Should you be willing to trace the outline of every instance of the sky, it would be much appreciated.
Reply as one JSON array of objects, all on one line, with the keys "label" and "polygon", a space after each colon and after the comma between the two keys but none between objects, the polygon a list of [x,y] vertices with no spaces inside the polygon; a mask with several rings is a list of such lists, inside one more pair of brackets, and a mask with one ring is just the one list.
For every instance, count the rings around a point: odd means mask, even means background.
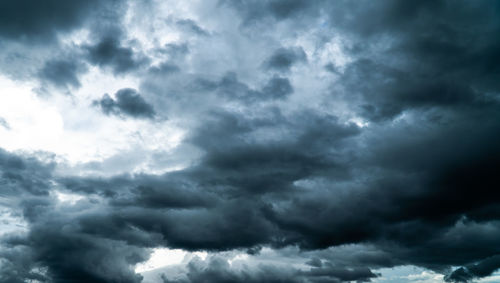
[{"label": "sky", "polygon": [[500,282],[500,1],[292,0],[72,0],[0,0],[0,282],[253,283],[259,282],[316,283],[369,282],[387,283]]}]

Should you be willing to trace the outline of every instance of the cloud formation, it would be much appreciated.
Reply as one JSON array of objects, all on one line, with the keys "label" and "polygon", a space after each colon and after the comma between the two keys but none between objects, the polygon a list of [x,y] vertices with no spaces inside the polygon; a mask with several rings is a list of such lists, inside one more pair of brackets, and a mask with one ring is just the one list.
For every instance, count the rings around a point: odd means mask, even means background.
[{"label": "cloud formation", "polygon": [[59,87],[72,87],[77,88],[81,86],[78,75],[86,71],[86,67],[82,63],[71,60],[52,60],[45,62],[43,67],[39,72],[39,76],[41,80],[51,83]]},{"label": "cloud formation", "polygon": [[270,56],[264,64],[265,68],[272,70],[283,71],[289,71],[292,66],[297,62],[306,61],[307,56],[306,55],[302,48],[280,48],[274,51],[272,55]]},{"label": "cloud formation", "polygon": [[119,39],[113,36],[105,36],[93,46],[86,46],[88,53],[88,61],[93,64],[103,67],[109,67],[114,73],[119,74],[125,73],[137,69],[145,63],[146,59],[138,57],[131,48],[122,46]]},{"label": "cloud formation", "polygon": [[[145,278],[133,270],[137,264],[148,260],[152,249],[164,247],[192,252],[207,251],[207,259],[191,258],[156,279],[162,282],[297,282],[306,283],[386,280],[380,269],[414,265],[442,275],[445,282],[470,282],[491,276],[500,269],[500,197],[497,173],[500,163],[499,38],[499,6],[494,2],[446,1],[401,2],[272,0],[268,1],[207,1],[176,6],[159,2],[105,4],[95,1],[67,4],[55,0],[40,8],[38,3],[6,4],[0,15],[0,37],[8,39],[1,66],[14,62],[5,77],[20,73],[18,82],[56,86],[51,97],[23,96],[19,103],[49,105],[58,112],[45,120],[55,126],[50,133],[60,138],[65,131],[71,139],[60,139],[60,146],[70,148],[81,139],[98,140],[95,159],[73,160],[43,150],[46,141],[33,140],[30,147],[17,149],[15,142],[1,143],[0,159],[0,217],[5,218],[1,225],[18,227],[0,234],[0,281],[5,282],[142,282]],[[27,139],[22,127],[32,121],[4,108],[0,122],[9,138]],[[117,175],[107,174],[110,157],[127,164],[127,171]],[[21,56],[15,47],[28,48],[32,39],[42,44]],[[25,73],[17,71],[23,59],[33,64]],[[73,56],[53,57],[52,48]],[[95,121],[105,126],[93,132]],[[114,5],[128,13],[112,12]],[[74,91],[70,97],[60,89]],[[94,115],[96,108],[106,115]],[[90,165],[100,170],[85,170]]]},{"label": "cloud formation", "polygon": [[118,90],[115,94],[115,99],[111,98],[107,93],[99,100],[93,102],[93,105],[100,107],[103,113],[107,115],[122,115],[129,116],[135,118],[152,118],[155,116],[155,112],[152,106],[145,101],[135,89],[127,88]]},{"label": "cloud formation", "polygon": [[58,32],[63,32],[75,28],[90,16],[93,9],[102,8],[104,2],[99,0],[83,1],[78,0],[69,2],[57,0],[52,0],[41,2],[26,0],[13,2],[9,1],[0,3],[0,36],[17,40],[29,40],[34,39],[43,40],[50,39]]}]

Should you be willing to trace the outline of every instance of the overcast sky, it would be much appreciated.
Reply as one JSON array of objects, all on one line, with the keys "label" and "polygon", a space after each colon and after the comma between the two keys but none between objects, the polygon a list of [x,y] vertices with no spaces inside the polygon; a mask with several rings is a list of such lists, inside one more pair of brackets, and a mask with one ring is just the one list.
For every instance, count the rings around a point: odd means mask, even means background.
[{"label": "overcast sky", "polygon": [[278,282],[305,283],[374,282],[500,282],[500,251],[500,1],[194,0],[189,1],[133,0],[0,0],[0,282],[55,282],[236,283]]}]

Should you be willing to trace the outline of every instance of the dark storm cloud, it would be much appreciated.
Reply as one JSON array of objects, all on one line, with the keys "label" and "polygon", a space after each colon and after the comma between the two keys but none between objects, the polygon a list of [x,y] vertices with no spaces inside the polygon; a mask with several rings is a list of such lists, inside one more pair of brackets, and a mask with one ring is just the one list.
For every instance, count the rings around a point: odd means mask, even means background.
[{"label": "dark storm cloud", "polygon": [[[93,194],[98,194],[113,197],[111,203],[118,206],[136,206],[148,208],[198,208],[212,206],[216,200],[210,192],[205,192],[199,191],[193,183],[186,178],[172,174],[168,178],[143,175],[136,176],[132,178],[129,176],[120,176],[109,179],[95,179],[91,178],[85,179],[78,179],[68,178],[60,181],[71,191]],[[121,188],[125,194],[116,194]]]},{"label": "dark storm cloud", "polygon": [[488,276],[497,270],[500,266],[500,256],[494,256],[483,260],[478,263],[468,265],[464,267],[460,267],[451,274],[445,278],[445,281],[452,282],[469,282],[475,279]]},{"label": "dark storm cloud", "polygon": [[[399,256],[413,263],[429,267],[433,265],[460,264],[493,255],[499,251],[490,249],[489,233],[482,234],[481,225],[490,226],[489,221],[494,221],[499,214],[482,215],[481,224],[475,226],[474,222],[466,222],[466,226],[475,227],[479,233],[475,235],[484,246],[467,247],[467,241],[450,241],[447,235],[453,232],[463,238],[471,230],[465,229],[454,230],[453,226],[463,214],[474,216],[476,210],[497,203],[498,195],[489,189],[497,186],[492,168],[498,167],[498,135],[493,133],[497,123],[493,121],[477,130],[477,122],[470,122],[471,115],[452,122],[460,127],[445,121],[434,128],[408,132],[408,128],[404,127],[395,132],[388,132],[382,137],[367,141],[370,146],[369,158],[361,163],[353,163],[358,176],[362,174],[366,180],[350,188],[346,196],[319,190],[321,184],[315,184],[318,188],[316,195],[304,196],[295,200],[294,205],[272,216],[285,229],[308,234],[304,247],[324,247],[358,241],[394,241],[396,246],[388,248],[395,257]],[[463,249],[464,257],[457,260],[456,249]],[[319,210],[326,218],[318,217],[314,207],[323,207]],[[373,170],[374,164],[377,168],[373,176],[367,171],[361,173],[364,169]],[[484,115],[480,120],[486,119],[498,111]],[[418,138],[405,138],[404,133],[409,134]],[[435,250],[440,250],[440,257],[434,255]],[[324,230],[324,227],[337,227],[330,230]],[[310,217],[315,217],[314,223],[309,222]],[[397,249],[410,248],[404,252]],[[476,252],[465,252],[469,248]],[[463,133],[471,133],[464,138]],[[426,156],[418,154],[426,151]],[[404,153],[405,159],[400,159]]]},{"label": "dark storm cloud", "polygon": [[[215,116],[215,120],[206,122],[210,127],[203,127],[192,139],[193,143],[205,150],[206,154],[201,165],[200,169],[215,173],[208,176],[219,176],[225,179],[226,183],[238,191],[243,189],[252,192],[280,191],[286,189],[295,181],[312,174],[345,174],[341,159],[337,160],[336,149],[341,151],[344,140],[359,133],[358,128],[353,125],[339,125],[335,116],[319,116],[308,112],[297,115],[291,122],[279,113],[272,113],[268,118],[254,119],[248,119],[232,113],[222,113]],[[261,136],[279,130],[282,126],[284,131],[295,130],[265,142],[257,142],[262,138],[257,131],[262,131]]]},{"label": "dark storm cloud", "polygon": [[[487,203],[496,204],[496,198],[490,194],[486,200],[473,196],[484,188],[476,186],[471,191],[466,180],[479,173],[455,174],[453,164],[446,165],[446,161],[451,159],[460,164],[471,154],[476,159],[481,153],[472,151],[476,142],[485,143],[482,134],[489,133],[489,126],[476,132],[464,144],[451,149],[447,143],[462,132],[470,132],[466,125],[445,131],[439,126],[432,130],[424,129],[417,135],[423,137],[418,141],[401,139],[400,128],[386,135],[383,143],[370,140],[372,154],[357,161],[355,155],[346,159],[351,143],[342,140],[358,135],[359,128],[339,125],[334,117],[318,117],[311,113],[286,117],[277,112],[254,120],[232,113],[218,114],[192,137],[192,142],[207,152],[197,167],[166,175],[154,182],[147,176],[135,179],[125,178],[100,182],[82,179],[64,181],[65,187],[76,192],[105,192],[103,196],[111,197],[118,213],[110,211],[78,219],[80,231],[98,238],[124,240],[133,245],[164,245],[191,250],[205,249],[222,250],[266,244],[282,246],[296,243],[308,248],[320,248],[347,243],[370,241],[399,261],[419,265],[443,272],[447,266],[464,264],[497,253],[490,247],[498,245],[496,230],[481,228],[492,224],[469,222],[453,227],[461,215]],[[380,260],[358,258],[349,263],[355,266],[363,262],[359,267],[345,269],[341,267],[314,269],[307,274],[319,280],[324,276],[335,276],[339,281],[352,279],[355,273],[360,280],[375,276],[366,266],[380,266]],[[428,143],[434,143],[434,152],[407,158],[406,163],[401,164],[398,151],[407,152],[409,148],[429,148]],[[322,185],[314,179],[345,180],[351,188],[342,194],[328,182]],[[259,131],[282,129],[286,131],[275,140],[259,140]],[[463,176],[455,183],[461,183],[464,187],[446,187],[446,175],[440,172],[452,169],[451,176]],[[351,181],[347,170],[356,170],[356,175],[363,174],[365,182]],[[494,174],[486,171],[481,173],[487,190]],[[381,176],[370,176],[372,164],[377,164]],[[450,150],[443,153],[437,141],[441,141]],[[310,187],[295,182],[308,179]],[[173,179],[181,181],[169,185],[165,181]],[[489,141],[494,148],[498,142],[496,138]],[[164,210],[164,208],[183,208],[188,210]],[[211,194],[204,196],[196,187]],[[154,234],[163,235],[166,243],[161,240]],[[449,198],[452,192],[461,198]],[[492,148],[486,147],[483,151],[491,153]],[[457,151],[463,152],[465,156],[456,156]],[[464,251],[462,256],[457,256],[457,250]],[[484,247],[468,243],[483,243]],[[431,165],[438,160],[444,163]],[[477,167],[478,173],[485,170]]]},{"label": "dark storm cloud", "polygon": [[84,72],[86,72],[86,66],[79,62],[74,59],[64,60],[57,60],[51,60],[46,62],[43,67],[38,74],[39,78],[44,81],[47,81],[56,86],[66,88],[70,86],[76,88],[81,86],[78,76]]},{"label": "dark storm cloud", "polygon": [[41,282],[47,282],[48,278],[44,274],[32,269],[34,265],[31,258],[29,246],[25,246],[26,240],[14,236],[9,238],[3,236],[0,240],[2,247],[0,250],[0,255],[3,259],[0,268],[0,280],[3,282],[22,283],[27,281],[25,280],[38,280]]},{"label": "dark storm cloud", "polygon": [[29,230],[25,232],[21,231],[0,235],[0,282],[24,282],[28,280],[37,280],[41,282],[140,282],[142,277],[134,273],[132,267],[135,263],[144,261],[148,256],[148,252],[141,247],[128,245],[124,242],[95,236],[91,233],[85,233],[79,226],[87,216],[92,218],[92,214],[106,214],[106,208],[100,205],[98,200],[81,201],[73,208],[66,206],[57,205],[57,200],[53,194],[56,184],[53,162],[42,161],[43,155],[36,157],[12,154],[1,150],[0,155],[0,178],[1,190],[0,197],[2,207],[10,207],[13,214],[19,216],[29,223]]},{"label": "dark storm cloud", "polygon": [[[9,263],[0,266],[1,276],[16,283],[12,274],[61,282],[76,279],[97,282],[139,282],[140,278],[130,268],[147,257],[144,248],[163,246],[188,250],[226,251],[233,249],[257,249],[262,246],[277,247],[297,246],[310,258],[308,271],[261,265],[257,270],[233,270],[225,259],[210,258],[205,264],[194,261],[189,264],[186,278],[176,280],[166,276],[165,282],[316,282],[368,281],[378,276],[373,269],[403,265],[417,265],[445,274],[448,282],[466,282],[490,275],[500,267],[500,199],[498,173],[500,166],[500,107],[498,96],[499,23],[497,2],[422,1],[413,3],[397,1],[355,3],[348,1],[334,3],[319,1],[234,1],[224,4],[237,8],[246,29],[259,28],[259,23],[315,22],[318,15],[326,15],[328,28],[341,34],[350,44],[343,48],[352,59],[342,68],[329,68],[338,74],[338,80],[331,84],[330,95],[343,98],[347,109],[369,121],[368,126],[360,127],[324,111],[327,106],[316,109],[270,106],[261,102],[285,101],[295,91],[289,79],[275,75],[253,85],[240,80],[235,70],[213,80],[197,76],[185,91],[191,105],[197,95],[212,92],[219,98],[217,106],[194,114],[198,123],[188,130],[184,142],[202,151],[202,155],[186,168],[156,176],[145,174],[104,177],[54,176],[52,164],[0,151],[2,197],[11,199],[29,225],[28,235],[2,238],[1,256]],[[89,61],[120,73],[135,69],[137,65],[132,50],[122,46],[120,40],[106,37],[95,45],[87,47]],[[121,89],[112,99],[109,95],[94,103],[106,114],[153,118],[157,112],[133,89]],[[295,64],[307,60],[303,49],[278,49],[263,63],[268,69],[286,72]],[[183,78],[184,64],[167,62],[148,69],[151,76]],[[55,189],[88,197],[72,206],[61,204],[48,191]],[[188,53],[187,45],[170,45],[165,52],[172,57]],[[74,81],[70,75],[56,78],[67,85]],[[239,102],[236,107],[227,107],[227,102]],[[32,267],[39,267],[47,271],[34,272]],[[360,249],[346,249],[353,244]],[[189,21],[186,26],[196,30]]]},{"label": "dark storm cloud", "polygon": [[[8,282],[24,282],[23,279],[38,279],[44,282],[66,282],[70,281],[83,282],[141,282],[141,276],[134,273],[130,268],[136,263],[147,259],[147,252],[139,247],[130,246],[125,243],[91,236],[78,231],[74,224],[70,224],[66,218],[45,213],[54,208],[51,204],[46,204],[43,210],[38,211],[37,219],[27,235],[17,238],[5,237],[1,240],[7,248],[0,251],[13,266],[3,266],[5,272],[0,277]],[[22,261],[24,265],[17,265],[15,261]],[[39,271],[35,272],[38,266]]]},{"label": "dark storm cloud", "polygon": [[147,61],[147,59],[139,54],[135,54],[131,47],[125,47],[121,44],[120,39],[115,36],[105,35],[101,40],[94,45],[84,47],[88,53],[88,61],[93,64],[102,67],[108,67],[116,74],[123,74],[137,69],[144,65]]},{"label": "dark storm cloud", "polygon": [[[370,119],[377,121],[393,118],[408,109],[440,107],[473,107],[477,104],[491,102],[490,92],[499,87],[496,79],[499,73],[498,65],[500,40],[490,35],[499,31],[500,26],[497,20],[498,8],[497,3],[472,3],[464,1],[456,3],[449,1],[423,1],[411,4],[388,0],[380,5],[361,5],[354,7],[348,6],[354,15],[350,18],[343,17],[340,12],[332,8],[332,24],[348,35],[355,43],[351,51],[359,59],[350,65],[341,79],[348,82],[346,91],[350,96],[361,95],[360,113]],[[390,37],[394,41],[388,45],[376,46],[369,43],[376,37]],[[360,18],[365,19],[361,21],[352,21]]]},{"label": "dark storm cloud", "polygon": [[115,201],[115,204],[122,205],[131,205],[142,206],[150,208],[190,208],[199,206],[200,207],[206,206],[210,204],[210,196],[204,195],[197,191],[188,192],[189,188],[185,190],[175,190],[177,189],[167,190],[164,184],[156,188],[141,186],[137,187],[135,191],[133,191],[134,195],[131,199],[119,199]]},{"label": "dark storm cloud", "polygon": [[[451,187],[465,197],[462,203],[457,199],[450,199],[450,193],[440,186],[420,187],[429,185],[426,180],[440,180],[442,174],[434,170],[448,170],[449,166],[435,165],[421,175],[409,172],[422,170],[437,160],[449,160],[458,149],[454,149],[438,154],[441,147],[434,145],[436,152],[414,157],[399,165],[398,150],[405,152],[407,147],[421,146],[428,149],[427,142],[453,140],[450,135],[469,130],[462,128],[449,132],[423,130],[418,136],[425,136],[421,141],[401,140],[399,130],[386,135],[384,143],[372,141],[374,156],[353,164],[353,169],[365,176],[365,181],[352,183],[344,167],[356,160],[345,157],[353,143],[343,141],[359,134],[357,127],[339,124],[334,117],[323,117],[309,113],[287,117],[277,113],[253,119],[233,113],[223,113],[216,115],[192,137],[192,142],[205,150],[206,154],[199,165],[182,171],[154,178],[147,176],[97,180],[76,178],[60,181],[66,189],[76,192],[96,193],[112,200],[109,208],[102,207],[89,215],[69,215],[75,224],[73,235],[89,237],[96,243],[86,248],[103,258],[112,257],[116,253],[100,246],[100,242],[125,241],[128,245],[139,246],[165,245],[192,250],[222,250],[266,244],[285,245],[297,243],[307,247],[323,247],[360,241],[370,241],[400,262],[416,264],[443,271],[450,265],[458,265],[494,255],[497,251],[490,248],[498,245],[497,231],[487,223],[465,222],[454,228],[455,219],[468,207],[472,209],[485,203],[496,204],[496,198],[484,199],[470,206],[465,202],[473,200],[477,185],[472,192],[463,180],[456,180],[463,188]],[[375,276],[367,267],[394,264],[385,259],[381,261],[373,256],[352,258],[347,267],[326,265],[302,274],[311,282],[353,280],[366,280]],[[132,276],[120,267],[106,266],[107,273],[90,272],[85,264],[70,272],[95,280],[107,278],[118,272]],[[343,180],[352,186],[352,191],[339,194],[335,187],[328,188],[313,179],[318,177],[330,180]],[[244,282],[245,278],[238,273],[215,270],[213,278],[230,278]],[[466,158],[475,142],[482,142],[484,138],[476,132],[462,149]],[[259,131],[274,131],[280,128],[285,132],[274,140],[262,140]],[[67,270],[44,259],[52,274],[65,278]],[[25,213],[35,224],[45,219],[43,213]],[[371,164],[378,164],[381,177],[370,177]],[[194,272],[191,276],[206,276],[206,268]],[[313,187],[297,184],[297,180],[308,180]],[[73,260],[61,255],[55,262]],[[387,149],[395,151],[395,157],[387,156]],[[355,188],[360,185],[367,185],[371,188]],[[39,226],[48,229],[51,225],[45,224]],[[362,172],[363,166],[367,166],[368,172]],[[498,140],[490,140],[492,147]],[[440,202],[429,207],[429,202]],[[34,235],[42,233],[33,229]],[[84,253],[77,248],[74,253]],[[41,207],[31,204],[25,207]],[[459,249],[464,255],[456,254]],[[64,237],[58,243],[66,242]],[[52,246],[50,240],[45,245]],[[97,260],[89,256],[91,262]],[[259,273],[251,273],[250,278]]]},{"label": "dark storm cloud", "polygon": [[121,30],[123,26],[121,17],[125,13],[126,1],[118,0],[107,1],[99,0],[79,1],[66,1],[52,0],[42,1],[22,0],[20,1],[1,1],[0,6],[0,37],[2,52],[0,59],[2,73],[15,80],[25,80],[36,79],[40,81],[40,86],[35,90],[40,94],[49,94],[52,89],[48,86],[54,86],[66,92],[71,88],[78,88],[80,83],[78,77],[85,72],[85,59],[80,46],[75,45],[75,41],[85,41],[81,34],[69,39],[69,36],[88,31],[93,37],[106,32],[113,26],[115,30]]},{"label": "dark storm cloud", "polygon": [[[197,166],[155,178],[151,176],[124,177],[109,180],[69,178],[61,181],[65,188],[75,192],[96,194],[113,199],[110,204],[122,212],[99,215],[95,215],[80,226],[87,231],[93,231],[101,236],[115,238],[133,234],[133,227],[138,227],[142,232],[162,234],[168,246],[192,250],[204,249],[213,250],[224,250],[242,247],[251,247],[258,244],[272,243],[275,231],[271,222],[266,219],[268,202],[264,196],[268,194],[286,195],[293,192],[293,182],[304,176],[331,174],[342,178],[346,173],[344,168],[336,161],[333,148],[329,156],[325,156],[324,147],[331,143],[340,147],[344,140],[357,134],[357,127],[350,125],[339,125],[335,117],[314,117],[306,113],[293,121],[291,136],[289,140],[278,140],[271,143],[252,142],[251,136],[259,137],[256,131],[267,125],[270,131],[288,122],[274,114],[265,119],[250,119],[230,113],[223,113],[214,115],[212,124],[199,130],[197,134],[191,138],[192,142],[208,152]],[[110,221],[123,224],[117,226],[97,229],[91,227],[103,227]],[[135,243],[144,241],[134,237],[126,239]],[[246,137],[251,138],[245,145],[239,142]],[[148,245],[159,244],[163,242],[151,241]],[[302,149],[304,144],[312,145],[307,149]]]},{"label": "dark storm cloud", "polygon": [[[38,261],[46,263],[49,270],[48,275],[56,282],[74,281],[76,279],[81,282],[140,282],[142,278],[130,269],[130,266],[147,258],[147,254],[140,248],[129,246],[120,242],[90,237],[83,234],[76,235],[71,232],[71,227],[66,226],[67,232],[63,234],[58,231],[63,226],[59,223],[50,223],[43,223],[47,226],[40,229],[33,227],[31,231],[31,235],[29,239],[29,244],[33,246],[38,246],[33,257]],[[49,246],[46,242],[50,242]]]},{"label": "dark storm cloud", "polygon": [[97,106],[107,115],[122,115],[129,116],[135,118],[146,118],[151,119],[155,117],[155,112],[152,106],[146,102],[140,94],[134,89],[126,88],[120,90],[115,93],[115,99],[111,98],[107,93],[99,100],[93,102],[93,106]]},{"label": "dark storm cloud", "polygon": [[[139,247],[129,246],[122,242],[104,239],[81,233],[76,222],[72,222],[90,209],[103,210],[94,205],[82,202],[76,210],[63,207],[57,208],[55,204],[56,200],[52,194],[54,187],[54,163],[43,161],[36,157],[24,155],[18,155],[2,151],[0,155],[0,177],[2,205],[12,208],[13,215],[21,215],[30,225],[29,231],[0,235],[0,256],[3,260],[0,264],[0,281],[5,282],[24,282],[28,280],[38,280],[42,282],[65,282],[69,281],[88,282],[108,282],[112,281],[129,282],[140,282],[140,276],[136,275],[130,268],[134,263],[142,261],[147,257],[147,253]],[[119,253],[120,259],[114,258]]]},{"label": "dark storm cloud", "polygon": [[311,277],[325,280],[327,283],[330,278],[336,279],[340,282],[348,282],[352,281],[361,282],[370,282],[372,277],[376,279],[377,275],[373,273],[370,269],[365,267],[357,268],[348,268],[336,267],[331,265],[327,263],[326,266],[321,267],[313,268],[309,271],[305,273],[307,276]]},{"label": "dark storm cloud", "polygon": [[307,57],[305,53],[302,48],[299,47],[295,48],[280,48],[274,51],[270,57],[264,62],[264,67],[270,70],[285,71],[289,71],[294,64],[298,62],[303,62],[307,60]]},{"label": "dark storm cloud", "polygon": [[[394,246],[380,245],[400,260],[442,271],[448,266],[476,262],[495,255],[498,251],[487,248],[495,244],[488,241],[490,234],[481,234],[481,227],[492,225],[499,215],[496,206],[498,195],[490,189],[498,186],[492,170],[498,167],[499,154],[497,128],[499,113],[496,78],[499,74],[496,67],[498,37],[490,36],[499,30],[498,7],[491,3],[485,4],[463,2],[455,3],[449,1],[409,3],[390,1],[379,4],[367,1],[364,6],[347,3],[318,5],[322,1],[316,1],[297,9],[307,12],[317,8],[329,13],[332,27],[344,33],[355,44],[348,51],[356,59],[342,72],[334,93],[339,84],[346,98],[358,113],[373,122],[388,123],[403,113],[410,115],[410,120],[396,129],[388,124],[377,126],[372,138],[364,141],[372,147],[359,151],[352,165],[364,181],[356,184],[341,202],[329,203],[320,199],[338,199],[339,195],[318,191],[315,196],[294,199],[295,205],[284,211],[281,217],[273,213],[269,214],[282,229],[308,234],[305,247],[321,247],[359,241],[391,240]],[[295,10],[281,14],[269,11],[270,4],[248,2],[235,4],[247,19],[260,20],[256,15],[271,15],[278,21],[295,17]],[[464,214],[474,220],[463,225],[479,230],[477,236],[484,245],[467,248],[466,242],[455,242],[446,237],[446,233],[469,233],[469,229],[457,230],[454,226]],[[324,221],[316,216],[312,207],[323,207]],[[388,35],[391,39],[387,44],[376,45],[377,39]],[[457,258],[456,250],[462,250],[464,255]],[[441,256],[434,255],[436,250],[441,250]],[[456,273],[465,272],[465,267]],[[415,231],[407,234],[405,230]]]},{"label": "dark storm cloud", "polygon": [[24,192],[27,192],[34,195],[45,195],[49,193],[50,185],[50,178],[55,164],[45,164],[41,162],[35,157],[25,157],[10,153],[0,148],[0,182],[2,189],[0,192],[0,196],[5,197],[20,195]]},{"label": "dark storm cloud", "polygon": [[54,0],[42,1],[22,0],[20,1],[2,1],[0,4],[0,36],[12,39],[21,40],[50,40],[58,31],[68,31],[80,25],[91,14],[93,10],[101,6],[105,2],[97,0],[84,0],[68,1]]},{"label": "dark storm cloud", "polygon": [[358,93],[363,96],[363,103],[360,107],[361,114],[370,120],[379,121],[385,119],[391,119],[408,109],[442,107],[472,107],[476,104],[484,104],[488,103],[488,99],[479,93],[474,93],[474,90],[469,86],[456,81],[437,78],[427,78],[423,79],[413,72],[407,72],[381,65],[366,59],[362,59],[350,65],[345,72],[342,77],[347,87],[346,91],[350,96]]}]

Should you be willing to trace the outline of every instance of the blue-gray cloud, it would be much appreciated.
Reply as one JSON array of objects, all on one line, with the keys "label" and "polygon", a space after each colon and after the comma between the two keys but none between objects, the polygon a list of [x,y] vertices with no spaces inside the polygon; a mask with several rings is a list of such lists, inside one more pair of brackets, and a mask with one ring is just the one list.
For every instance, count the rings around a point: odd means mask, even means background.
[{"label": "blue-gray cloud", "polygon": [[[199,18],[188,16],[172,24],[183,36],[176,42],[151,39],[152,48],[142,50],[160,56],[151,61],[128,45],[127,29],[112,35],[107,30],[94,35],[95,41],[72,47],[81,51],[79,60],[55,59],[44,61],[37,78],[60,87],[79,87],[80,61],[111,71],[116,75],[133,76],[140,82],[137,90],[126,88],[97,100],[92,104],[106,115],[150,119],[172,115],[184,130],[182,145],[200,152],[184,167],[167,173],[147,172],[110,176],[60,175],[57,159],[44,158],[0,150],[0,196],[28,225],[27,232],[0,237],[0,282],[22,282],[29,279],[51,282],[140,282],[141,278],[131,268],[148,257],[147,249],[162,246],[193,251],[218,251],[238,250],[257,255],[263,246],[275,249],[295,247],[307,268],[297,269],[270,265],[241,271],[233,268],[223,259],[212,257],[203,264],[192,261],[182,278],[163,277],[165,282],[366,282],[379,276],[374,269],[412,264],[444,274],[447,282],[467,282],[491,275],[500,267],[500,199],[498,175],[500,160],[499,45],[499,8],[496,2],[441,1],[400,2],[271,0],[267,1],[218,1],[212,6],[198,6]],[[78,26],[73,20],[55,20],[42,28],[21,25],[13,3],[15,17],[2,20],[12,25],[12,32],[0,27],[0,36],[11,39],[41,32],[57,34]],[[346,57],[340,65],[324,50],[332,37],[340,38],[339,52]],[[54,191],[84,196],[73,205],[60,204]],[[153,32],[156,22],[149,25],[137,22]],[[333,248],[353,250],[336,254]],[[69,15],[82,13],[67,7]],[[281,47],[300,43],[303,47]]]},{"label": "blue-gray cloud", "polygon": [[275,50],[272,54],[267,60],[264,64],[265,68],[272,70],[285,71],[289,71],[292,66],[298,62],[303,62],[307,60],[307,57],[305,53],[302,48],[280,48]]},{"label": "blue-gray cloud", "polygon": [[135,70],[144,65],[147,61],[147,59],[138,55],[134,54],[134,52],[131,48],[122,46],[119,39],[113,36],[106,36],[94,45],[85,47],[88,53],[88,61],[93,64],[97,65],[104,68],[109,67],[115,74],[123,74]]},{"label": "blue-gray cloud", "polygon": [[107,93],[99,100],[94,101],[93,104],[101,109],[104,114],[109,115],[122,115],[129,116],[135,118],[154,118],[155,114],[155,111],[153,107],[145,101],[143,97],[134,89],[129,88],[125,88],[120,90],[115,93],[115,99],[111,98]]}]

